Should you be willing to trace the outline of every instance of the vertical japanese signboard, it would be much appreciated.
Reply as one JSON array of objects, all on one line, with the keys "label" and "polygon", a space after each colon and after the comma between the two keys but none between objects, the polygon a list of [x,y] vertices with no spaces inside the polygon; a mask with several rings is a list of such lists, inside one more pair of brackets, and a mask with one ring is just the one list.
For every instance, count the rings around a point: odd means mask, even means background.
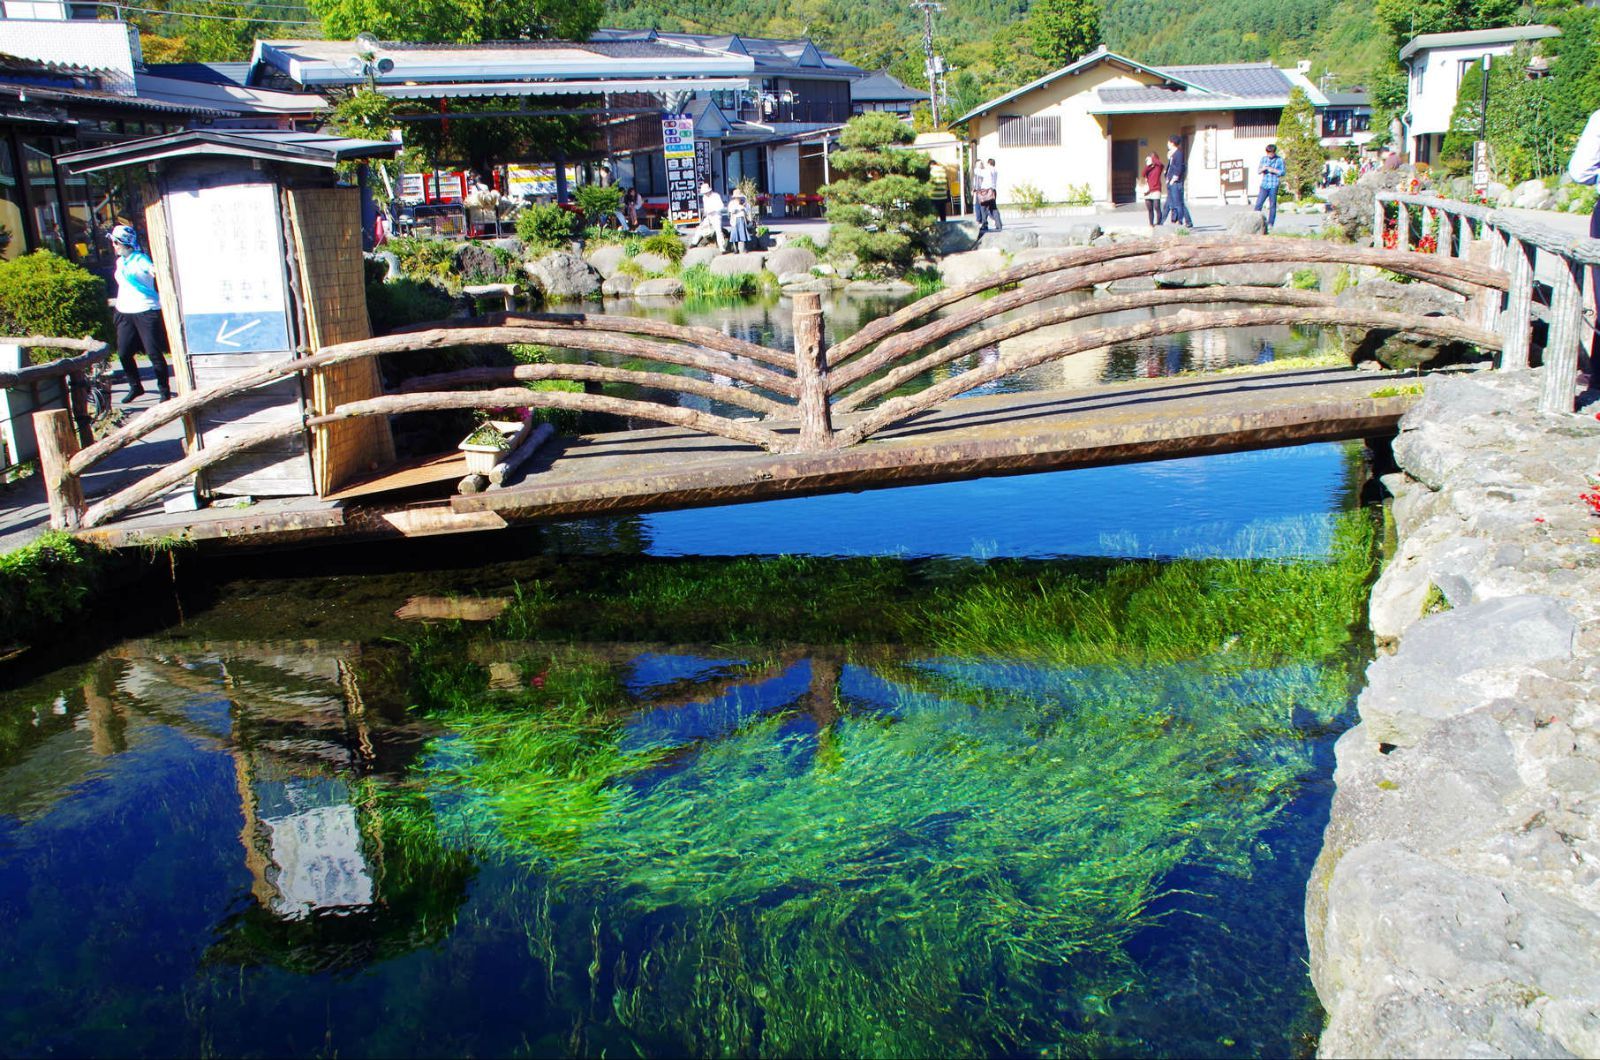
[{"label": "vertical japanese signboard", "polygon": [[689,115],[668,115],[663,116],[663,149],[668,188],[669,219],[676,223],[693,223],[699,221],[700,203],[696,173],[696,155],[693,120]]},{"label": "vertical japanese signboard", "polygon": [[274,184],[245,183],[223,186],[174,189],[168,198],[172,243],[175,253],[185,347],[189,357],[235,353],[288,352],[291,348],[286,311],[284,265]]},{"label": "vertical japanese signboard", "polygon": [[1475,189],[1481,192],[1486,190],[1490,182],[1490,164],[1488,146],[1487,141],[1479,140],[1474,142],[1473,155],[1473,184]]},{"label": "vertical japanese signboard", "polygon": [[715,188],[715,184],[712,180],[711,153],[711,142],[702,139],[695,142],[695,170],[697,182],[711,183]]}]

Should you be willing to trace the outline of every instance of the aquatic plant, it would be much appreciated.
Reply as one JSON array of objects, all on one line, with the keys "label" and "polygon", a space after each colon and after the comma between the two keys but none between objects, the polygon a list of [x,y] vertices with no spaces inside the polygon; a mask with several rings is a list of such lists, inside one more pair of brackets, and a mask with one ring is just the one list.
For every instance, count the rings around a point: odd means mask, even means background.
[{"label": "aquatic plant", "polygon": [[49,531],[23,547],[0,554],[0,649],[24,641],[81,613],[112,564],[112,553],[60,531]]},{"label": "aquatic plant", "polygon": [[[548,963],[553,1000],[573,1018],[573,1049],[647,1053],[891,1056],[1012,1053],[1085,1054],[1132,1047],[1116,999],[1139,985],[1128,942],[1156,923],[1174,871],[1190,863],[1222,877],[1248,877],[1268,854],[1262,840],[1313,765],[1303,727],[1327,724],[1349,705],[1349,674],[1339,662],[1373,561],[1370,520],[1341,519],[1331,558],[1091,565],[1053,575],[1044,566],[787,559],[721,562],[644,563],[523,592],[499,622],[501,631],[549,638],[522,648],[515,687],[495,687],[447,630],[413,651],[413,702],[444,730],[415,779],[433,792],[448,833],[467,835],[478,856],[523,865],[538,894],[517,912],[533,951]],[[632,614],[635,635],[729,633],[755,647],[704,660],[687,684],[639,687],[624,656],[558,640],[589,635]],[[830,618],[847,647],[791,652],[776,646]]]}]

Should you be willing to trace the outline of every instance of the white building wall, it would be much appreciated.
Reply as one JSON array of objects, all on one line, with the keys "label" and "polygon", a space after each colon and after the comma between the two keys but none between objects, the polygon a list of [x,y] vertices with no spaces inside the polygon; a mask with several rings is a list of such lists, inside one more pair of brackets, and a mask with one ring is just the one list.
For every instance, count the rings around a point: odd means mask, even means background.
[{"label": "white building wall", "polygon": [[1409,152],[1416,158],[1416,138],[1422,135],[1447,133],[1458,98],[1458,87],[1462,78],[1462,65],[1480,61],[1484,55],[1501,56],[1509,54],[1515,45],[1511,42],[1495,44],[1482,44],[1421,50],[1410,58],[1407,109],[1411,115]]}]

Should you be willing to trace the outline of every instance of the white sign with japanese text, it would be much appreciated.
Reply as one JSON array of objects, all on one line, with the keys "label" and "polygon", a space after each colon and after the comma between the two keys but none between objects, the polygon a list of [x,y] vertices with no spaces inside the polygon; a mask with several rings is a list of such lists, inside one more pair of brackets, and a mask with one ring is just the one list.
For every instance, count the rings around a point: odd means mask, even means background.
[{"label": "white sign with japanese text", "polygon": [[191,355],[287,351],[291,348],[286,317],[285,268],[275,187],[272,183],[250,183],[211,187],[172,188],[167,198],[170,229],[187,352]]}]

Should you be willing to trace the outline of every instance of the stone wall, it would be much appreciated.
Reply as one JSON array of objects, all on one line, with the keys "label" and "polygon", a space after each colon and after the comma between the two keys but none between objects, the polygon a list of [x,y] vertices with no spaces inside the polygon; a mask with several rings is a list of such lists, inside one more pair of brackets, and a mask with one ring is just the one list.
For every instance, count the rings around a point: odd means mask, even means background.
[{"label": "stone wall", "polygon": [[1403,424],[1394,452],[1403,473],[1387,477],[1400,544],[1372,593],[1371,623],[1381,649],[1359,701],[1360,723],[1337,742],[1336,794],[1322,852],[1308,886],[1307,909],[1313,980],[1328,1015],[1321,1056],[1600,1056],[1600,523],[1579,497],[1600,468],[1600,423],[1591,415],[1538,415],[1538,372],[1435,378]]}]

